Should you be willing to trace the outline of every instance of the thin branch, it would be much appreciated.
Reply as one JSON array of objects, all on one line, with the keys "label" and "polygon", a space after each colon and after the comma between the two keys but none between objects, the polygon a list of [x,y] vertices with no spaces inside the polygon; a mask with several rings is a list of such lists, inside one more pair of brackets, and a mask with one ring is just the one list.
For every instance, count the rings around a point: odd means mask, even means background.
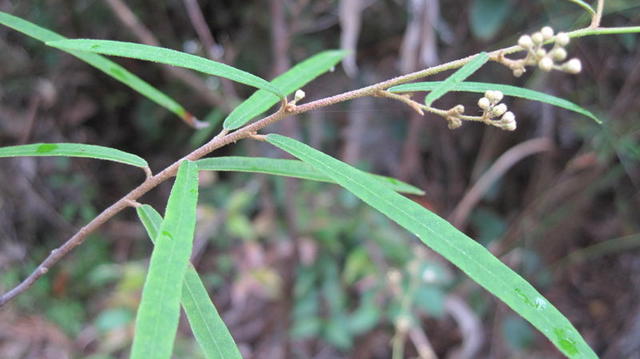
[{"label": "thin branch", "polygon": [[[196,75],[181,68],[175,67],[162,67],[166,74],[181,81],[193,89],[198,96],[209,104],[219,107],[230,112],[229,103],[224,99],[207,87],[204,81]],[[105,0],[118,18],[134,35],[138,40],[145,44],[155,46],[160,46],[158,39],[139,20],[127,5],[121,0]]]},{"label": "thin branch", "polygon": [[[84,242],[86,237],[119,212],[128,207],[136,200],[157,186],[175,175],[182,160],[196,160],[222,147],[254,135],[261,129],[285,118],[353,99],[368,96],[374,96],[380,91],[396,85],[416,80],[445,71],[461,67],[473,59],[474,55],[468,57],[401,76],[359,89],[350,91],[301,105],[287,106],[287,102],[284,98],[278,111],[268,116],[230,133],[223,131],[208,142],[169,166],[157,174],[148,178],[141,184],[126,195],[103,211],[58,248],[52,250],[50,254],[30,275],[14,288],[0,296],[0,307],[28,289],[31,285],[77,246]],[[572,37],[586,36],[607,32],[616,33],[627,32],[622,28],[611,28],[609,29],[581,29],[568,34]],[[518,45],[507,48],[496,50],[490,54],[493,59],[497,58],[499,54],[507,54],[522,50]],[[121,0],[106,0],[112,2]]]},{"label": "thin branch", "polygon": [[454,226],[460,228],[465,224],[468,217],[472,210],[497,179],[504,175],[511,167],[527,156],[540,152],[550,150],[552,146],[551,140],[545,138],[538,138],[523,142],[513,147],[501,155],[495,162],[478,180],[464,196],[458,204],[448,219]]}]

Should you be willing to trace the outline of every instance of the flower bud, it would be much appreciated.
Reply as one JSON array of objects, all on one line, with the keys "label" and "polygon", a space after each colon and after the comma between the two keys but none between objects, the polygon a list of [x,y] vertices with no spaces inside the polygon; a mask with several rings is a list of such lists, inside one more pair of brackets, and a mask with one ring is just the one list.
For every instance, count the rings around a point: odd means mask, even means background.
[{"label": "flower bud", "polygon": [[458,118],[451,116],[446,118],[448,124],[448,128],[452,130],[461,127],[462,123],[462,121]]},{"label": "flower bud", "polygon": [[513,75],[516,77],[520,77],[524,74],[525,70],[522,68],[518,68],[513,70]]},{"label": "flower bud", "polygon": [[563,48],[556,48],[552,50],[550,54],[553,60],[558,61],[563,61],[566,59],[567,55],[567,53],[565,49]]},{"label": "flower bud", "polygon": [[579,59],[575,58],[570,60],[563,65],[563,70],[569,73],[574,74],[580,73],[582,69],[581,61]]},{"label": "flower bud", "polygon": [[294,101],[296,101],[296,102],[303,99],[305,96],[306,95],[304,91],[300,89],[299,89],[295,92],[294,97]]},{"label": "flower bud", "polygon": [[503,98],[504,96],[502,92],[500,91],[487,91],[486,93],[485,91],[485,96],[489,99],[492,104],[496,104],[500,102]]},{"label": "flower bud", "polygon": [[465,109],[465,107],[463,105],[459,104],[460,105],[456,105],[453,109],[453,111],[459,114],[460,114],[464,113]]},{"label": "flower bud", "polygon": [[541,58],[547,55],[547,51],[543,48],[541,48],[537,50],[536,53],[535,53],[538,58]]},{"label": "flower bud", "polygon": [[504,114],[499,122],[499,127],[505,130],[512,131],[516,129],[517,125],[515,119],[515,115],[511,112],[509,111]]},{"label": "flower bud", "polygon": [[489,109],[491,105],[490,100],[486,97],[481,97],[478,102],[478,106],[483,110],[485,110],[485,111]]},{"label": "flower bud", "polygon": [[554,63],[552,59],[549,57],[544,56],[539,62],[538,65],[541,70],[548,72],[552,70],[553,68]]},{"label": "flower bud", "polygon": [[543,43],[544,41],[544,37],[542,33],[540,32],[535,32],[535,33],[531,35],[531,38],[534,43],[534,44],[538,45]]},{"label": "flower bud", "polygon": [[555,43],[559,46],[564,47],[568,45],[570,41],[570,37],[565,33],[561,32],[556,35]]},{"label": "flower bud", "polygon": [[500,104],[496,106],[491,110],[491,114],[495,117],[499,117],[503,115],[507,110],[507,106],[504,104]]},{"label": "flower bud", "polygon": [[528,49],[532,47],[533,47],[533,42],[530,36],[528,35],[524,35],[520,37],[517,44],[523,48]]},{"label": "flower bud", "polygon": [[540,31],[544,39],[544,40],[548,40],[552,38],[554,34],[554,30],[550,27],[549,26],[545,26]]}]

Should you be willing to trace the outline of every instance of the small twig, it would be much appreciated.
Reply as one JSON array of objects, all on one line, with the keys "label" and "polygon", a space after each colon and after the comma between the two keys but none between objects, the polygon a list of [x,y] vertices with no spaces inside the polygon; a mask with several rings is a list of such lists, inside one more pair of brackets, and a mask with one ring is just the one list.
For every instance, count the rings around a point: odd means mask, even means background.
[{"label": "small twig", "polygon": [[384,97],[397,100],[406,104],[423,117],[424,113],[422,109],[423,105],[411,99],[411,94],[404,94],[400,95],[384,90],[380,90],[375,93],[375,97]]},{"label": "small twig", "polygon": [[453,225],[460,228],[466,223],[468,217],[472,210],[495,181],[505,174],[511,167],[527,156],[540,152],[546,151],[552,149],[552,144],[550,140],[546,138],[538,138],[523,142],[513,147],[501,155],[495,162],[478,180],[467,192],[448,218]]}]

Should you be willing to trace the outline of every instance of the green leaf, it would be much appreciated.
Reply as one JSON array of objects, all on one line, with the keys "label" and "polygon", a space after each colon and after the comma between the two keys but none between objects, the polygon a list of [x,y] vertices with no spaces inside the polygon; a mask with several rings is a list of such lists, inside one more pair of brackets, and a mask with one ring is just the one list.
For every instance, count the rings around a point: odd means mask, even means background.
[{"label": "green leaf", "polygon": [[[186,314],[195,337],[207,359],[222,358],[242,358],[234,340],[211,300],[206,289],[193,265],[189,263],[183,283],[181,304]],[[161,215],[152,207],[148,205],[142,205],[136,209],[139,217],[152,241],[156,238],[162,221]]]},{"label": "green leaf", "polygon": [[205,73],[210,75],[222,77],[257,88],[264,89],[271,92],[279,97],[283,97],[280,90],[265,80],[252,74],[248,73],[225,64],[194,55],[170,49],[142,44],[108,40],[80,39],[69,39],[65,40],[47,42],[47,45],[58,48],[69,50],[83,51],[93,53],[130,58],[155,62],[180,67],[186,68]]},{"label": "green leaf", "polygon": [[595,12],[591,6],[585,2],[581,0],[566,0],[572,2],[578,5],[588,12],[592,15],[596,14],[595,13]]},{"label": "green leaf", "polygon": [[489,54],[482,52],[474,57],[473,59],[455,72],[444,81],[441,82],[438,87],[437,87],[430,92],[425,99],[425,103],[428,107],[435,101],[454,88],[460,83],[477,71],[482,66],[489,60]]},{"label": "green leaf", "polygon": [[[336,65],[346,55],[346,51],[336,50],[332,50],[319,53],[297,64],[289,70],[272,80],[271,84],[281,90],[285,96],[291,94],[322,74],[328,71]],[[275,104],[279,102],[280,98],[267,91],[259,90],[252,95],[233,110],[225,120],[223,127],[228,130],[232,130],[241,127],[255,117],[263,113]]]},{"label": "green leaf", "polygon": [[571,358],[597,358],[596,355],[569,321],[547,300],[525,280],[496,258],[484,247],[458,230],[446,221],[418,204],[396,193],[380,183],[362,175],[360,171],[336,159],[295,140],[279,135],[266,135],[267,141],[306,162],[327,175],[356,196],[420,238],[420,240],[454,264],[475,281],[500,299],[544,334],[566,355]]},{"label": "green leaf", "polygon": [[39,156],[50,157],[54,156],[59,157],[76,157],[91,158],[118,162],[142,168],[148,168],[147,162],[142,158],[136,155],[112,148],[94,145],[69,143],[38,143],[34,144],[0,147],[0,157]]},{"label": "green leaf", "polygon": [[505,19],[511,13],[511,2],[508,0],[474,0],[471,5],[469,13],[470,21],[470,26],[473,34],[480,39],[487,40],[493,37],[500,29],[502,25],[506,23]]},{"label": "green leaf", "polygon": [[[483,93],[488,90],[498,90],[509,96],[517,97],[546,103],[578,113],[588,117],[600,124],[602,123],[593,113],[569,101],[548,94],[524,88],[501,84],[478,82],[463,82],[455,85],[450,91],[457,91]],[[400,85],[390,88],[388,91],[395,92],[431,91],[440,86],[441,82],[419,82]]]},{"label": "green leaf", "polygon": [[[196,123],[193,117],[177,102],[121,66],[100,55],[83,52],[62,50],[84,61],[110,76],[121,82],[165,108],[174,113],[193,127]],[[44,43],[51,41],[67,40],[64,36],[7,13],[0,11],[0,23]]]},{"label": "green leaf", "polygon": [[170,359],[178,324],[183,283],[191,252],[196,220],[196,210],[198,191],[198,180],[197,165],[193,162],[185,161],[181,164],[168,201],[165,218],[156,234],[155,243],[136,318],[135,335],[133,342],[131,355],[131,359]]},{"label": "green leaf", "polygon": [[[301,161],[295,160],[254,157],[227,156],[229,157],[219,157],[207,158],[196,161],[200,170],[219,171],[229,171],[259,173],[282,176],[292,177],[323,182],[336,183],[331,178],[318,171],[308,164]],[[425,191],[393,178],[361,172],[364,174],[372,177],[396,191],[410,194],[423,195]]]}]

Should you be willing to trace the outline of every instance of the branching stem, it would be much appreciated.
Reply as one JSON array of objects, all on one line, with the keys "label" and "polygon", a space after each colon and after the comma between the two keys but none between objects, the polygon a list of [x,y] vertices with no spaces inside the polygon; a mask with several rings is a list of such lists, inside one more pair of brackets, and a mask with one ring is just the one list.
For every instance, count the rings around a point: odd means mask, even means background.
[{"label": "branching stem", "polygon": [[[96,217],[84,226],[63,244],[52,251],[42,263],[26,278],[14,288],[0,296],[0,307],[10,301],[18,295],[24,292],[53,266],[76,247],[84,242],[88,235],[92,233],[102,225],[121,211],[129,206],[142,196],[165,181],[176,175],[180,163],[184,160],[197,160],[217,149],[246,138],[252,137],[261,129],[285,118],[357,98],[369,96],[381,96],[394,98],[409,104],[413,109],[415,101],[405,98],[397,98],[385,90],[393,86],[413,81],[449,70],[460,68],[473,59],[475,55],[467,57],[394,78],[372,85],[300,105],[287,106],[287,100],[283,99],[279,110],[270,115],[230,133],[224,130],[213,138],[207,143],[175,162],[157,174],[147,178],[144,182],[104,210]],[[579,37],[591,35],[631,32],[633,28],[584,28],[567,34],[571,37]],[[502,55],[514,53],[523,50],[519,45],[492,51],[489,56],[495,61]],[[468,120],[479,121],[472,116],[466,116]],[[432,112],[445,110],[430,109]]]}]

